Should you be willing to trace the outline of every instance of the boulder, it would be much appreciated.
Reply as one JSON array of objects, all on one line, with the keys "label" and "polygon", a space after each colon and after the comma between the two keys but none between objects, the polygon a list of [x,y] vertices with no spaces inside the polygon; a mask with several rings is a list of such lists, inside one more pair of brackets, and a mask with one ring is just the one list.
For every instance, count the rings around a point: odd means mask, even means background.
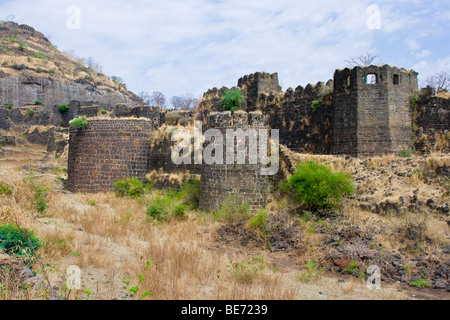
[{"label": "boulder", "polygon": [[31,126],[26,133],[27,138],[28,142],[44,146],[47,146],[50,136],[54,133],[55,127],[51,126]]}]

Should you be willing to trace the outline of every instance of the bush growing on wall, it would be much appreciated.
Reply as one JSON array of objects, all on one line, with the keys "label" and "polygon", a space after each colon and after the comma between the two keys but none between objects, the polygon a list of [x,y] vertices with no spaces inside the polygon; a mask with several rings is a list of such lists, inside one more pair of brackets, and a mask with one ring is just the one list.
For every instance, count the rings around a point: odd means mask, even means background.
[{"label": "bush growing on wall", "polygon": [[70,108],[70,107],[64,104],[63,105],[59,105],[58,107],[58,111],[62,114],[64,114],[68,112]]},{"label": "bush growing on wall", "polygon": [[80,118],[78,115],[70,124],[70,126],[79,129],[83,129],[87,128],[88,124],[88,120],[87,122],[84,118]]},{"label": "bush growing on wall", "polygon": [[241,90],[237,89],[233,89],[231,90],[227,90],[222,98],[219,102],[219,104],[223,109],[225,111],[230,111],[233,113],[239,109],[243,101],[242,98],[242,94]]},{"label": "bush growing on wall", "polygon": [[296,171],[283,186],[283,189],[287,191],[293,198],[296,202],[307,205],[311,209],[333,208],[340,204],[342,196],[351,195],[354,190],[352,177],[342,172],[332,172],[330,169],[311,160],[297,165]]}]

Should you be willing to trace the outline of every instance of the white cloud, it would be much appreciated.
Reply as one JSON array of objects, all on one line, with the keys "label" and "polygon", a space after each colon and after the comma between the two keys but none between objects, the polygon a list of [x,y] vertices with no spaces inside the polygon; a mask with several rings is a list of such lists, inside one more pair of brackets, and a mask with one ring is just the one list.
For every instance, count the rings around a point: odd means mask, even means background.
[{"label": "white cloud", "polygon": [[423,50],[415,54],[415,57],[421,59],[425,58],[431,55],[433,53],[429,50]]},{"label": "white cloud", "polygon": [[[315,2],[254,0],[249,1],[235,0],[187,0],[183,1],[163,0],[106,1],[64,0],[56,2],[48,0],[16,0],[0,3],[0,12],[14,13],[20,23],[26,23],[52,37],[52,41],[62,50],[74,49],[79,56],[91,56],[102,65],[105,73],[120,76],[126,81],[127,87],[135,92],[160,90],[169,96],[191,92],[197,96],[213,86],[234,86],[240,76],[258,71],[277,72],[284,89],[331,79],[336,68],[340,68],[349,57],[363,54],[369,51],[378,53],[388,62],[405,56],[408,48],[416,54],[409,63],[423,66],[420,62],[431,54],[424,41],[424,36],[431,33],[430,18],[440,5],[438,1],[395,1],[379,0],[382,16],[382,30],[376,31],[367,29],[367,8],[373,1],[316,0]],[[81,30],[70,30],[66,28],[67,6],[76,4],[81,8]],[[398,50],[395,46],[405,39],[407,46]],[[445,30],[445,20],[439,20]],[[433,54],[439,56],[433,48]]]}]

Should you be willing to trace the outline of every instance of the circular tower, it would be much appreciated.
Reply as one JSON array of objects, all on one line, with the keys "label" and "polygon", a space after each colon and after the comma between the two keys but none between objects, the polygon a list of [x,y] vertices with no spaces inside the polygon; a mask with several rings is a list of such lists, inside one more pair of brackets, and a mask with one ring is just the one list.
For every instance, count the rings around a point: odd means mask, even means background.
[{"label": "circular tower", "polygon": [[145,175],[149,172],[150,150],[149,142],[152,129],[152,121],[140,118],[114,119],[93,119],[87,119],[88,125],[85,129],[70,128],[68,164],[68,176],[67,189],[73,192],[95,193],[112,190],[114,182],[129,177],[135,177],[142,181],[146,180]]},{"label": "circular tower", "polygon": [[[259,155],[260,149],[258,135],[259,129],[265,129],[263,115],[259,112],[227,112],[213,113],[208,118],[208,129],[205,133],[204,159],[201,172],[200,197],[200,209],[204,211],[211,211],[218,210],[226,203],[240,204],[247,203],[252,211],[265,207],[268,191],[268,178],[260,174],[262,166]],[[212,145],[215,149],[211,153],[215,159],[214,164],[207,158]],[[250,160],[251,156],[256,157],[257,162]]]}]

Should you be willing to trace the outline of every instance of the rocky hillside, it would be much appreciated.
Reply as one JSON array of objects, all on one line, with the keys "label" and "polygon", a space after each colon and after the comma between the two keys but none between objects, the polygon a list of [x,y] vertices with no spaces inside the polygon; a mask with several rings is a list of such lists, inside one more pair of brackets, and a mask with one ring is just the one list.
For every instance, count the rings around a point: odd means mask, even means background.
[{"label": "rocky hillside", "polygon": [[0,21],[0,105],[6,105],[20,107],[40,101],[49,109],[56,105],[69,104],[72,100],[85,101],[97,101],[101,106],[111,107],[118,103],[128,103],[134,105],[142,105],[143,101],[133,93],[127,90],[125,84],[113,80],[99,72],[99,68],[87,67],[80,62],[59,51],[43,34],[26,25],[18,25],[17,23]]}]

